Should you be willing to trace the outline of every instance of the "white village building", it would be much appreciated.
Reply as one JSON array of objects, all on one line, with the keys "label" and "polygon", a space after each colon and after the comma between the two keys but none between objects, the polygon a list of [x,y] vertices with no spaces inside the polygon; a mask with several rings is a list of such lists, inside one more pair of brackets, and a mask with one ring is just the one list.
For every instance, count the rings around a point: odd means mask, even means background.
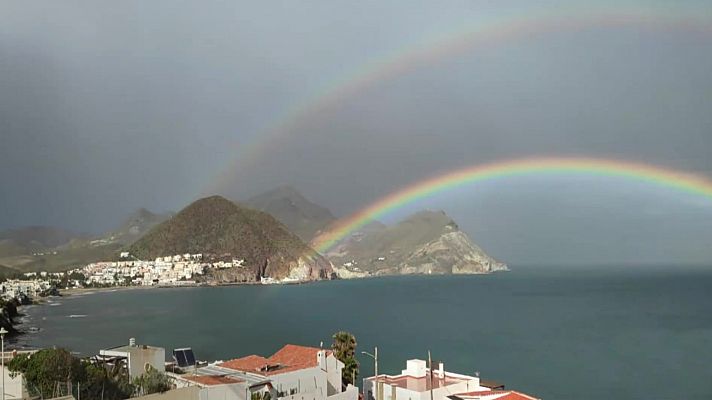
[{"label": "white village building", "polygon": [[172,375],[179,389],[187,393],[184,388],[197,386],[201,389],[190,393],[198,393],[196,399],[213,398],[219,399],[250,400],[256,395],[262,395],[269,392],[269,398],[276,400],[358,400],[358,389],[350,384],[346,389],[342,388],[341,375],[344,366],[342,362],[338,361],[330,350],[293,345],[287,345],[268,358],[256,354],[223,362],[219,362],[195,369],[190,375]]},{"label": "white village building", "polygon": [[[364,400],[431,400],[431,387],[432,385],[432,400],[451,400],[448,396],[470,392],[478,392],[491,390],[487,387],[481,386],[480,378],[476,376],[470,376],[445,371],[443,363],[436,363],[437,367],[433,372],[431,384],[430,370],[426,365],[426,361],[417,359],[407,360],[405,371],[398,375],[381,375],[364,379]],[[377,380],[378,386],[378,397],[373,386]]]}]

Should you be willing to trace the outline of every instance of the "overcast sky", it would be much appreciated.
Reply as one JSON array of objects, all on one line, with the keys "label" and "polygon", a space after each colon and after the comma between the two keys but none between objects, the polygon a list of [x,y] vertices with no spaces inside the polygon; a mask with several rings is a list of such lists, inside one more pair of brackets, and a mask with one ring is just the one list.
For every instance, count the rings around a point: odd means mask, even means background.
[{"label": "overcast sky", "polygon": [[[50,225],[90,232],[106,231],[139,206],[156,211],[178,210],[200,196],[216,191],[239,199],[287,183],[339,215],[348,214],[407,184],[459,167],[512,158],[545,155],[580,155],[640,161],[712,176],[712,3],[706,2],[579,4],[571,2],[430,1],[191,2],[163,1],[3,1],[0,18],[0,229],[28,225]],[[509,263],[712,263],[712,200],[628,181],[570,176],[510,179],[457,189],[407,207],[386,218],[391,223],[421,208],[445,209],[486,251]],[[287,128],[278,140],[266,134],[283,113],[356,72],[409,48],[488,21],[554,14],[564,7],[573,19],[598,12],[649,15],[691,15],[707,29],[608,25],[549,31],[497,41],[407,68],[392,78],[377,81]],[[260,149],[257,154],[246,155],[244,149]]]}]

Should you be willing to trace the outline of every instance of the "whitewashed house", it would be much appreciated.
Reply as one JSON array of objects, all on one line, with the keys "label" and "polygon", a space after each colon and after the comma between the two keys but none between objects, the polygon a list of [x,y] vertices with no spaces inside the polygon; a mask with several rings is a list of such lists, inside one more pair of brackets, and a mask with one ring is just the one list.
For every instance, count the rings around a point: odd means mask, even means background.
[{"label": "whitewashed house", "polygon": [[365,400],[419,400],[431,400],[431,386],[432,386],[432,400],[451,400],[448,396],[460,393],[488,391],[489,388],[482,386],[478,376],[471,376],[444,371],[443,363],[437,363],[437,368],[433,371],[431,384],[430,370],[426,365],[426,361],[417,359],[407,360],[405,371],[398,375],[381,375],[377,376],[378,388],[378,397],[373,387],[377,377],[371,377],[364,379],[364,394]]},{"label": "whitewashed house", "polygon": [[[190,382],[205,387],[211,386],[214,395],[232,393],[229,397],[217,397],[221,399],[250,400],[253,394],[268,391],[272,400],[358,400],[358,389],[350,384],[346,389],[342,389],[341,376],[344,365],[338,361],[330,350],[293,345],[286,345],[274,354],[266,358],[258,355],[253,355],[208,365],[197,369],[194,374],[203,377],[185,376],[178,377],[177,381]],[[241,384],[244,390],[236,390]]]},{"label": "whitewashed house", "polygon": [[128,345],[100,350],[99,356],[105,360],[113,360],[113,362],[125,362],[128,369],[129,377],[134,378],[140,376],[146,371],[147,365],[149,365],[160,372],[165,372],[165,351],[163,348],[144,345],[137,345],[135,339],[131,338]]},{"label": "whitewashed house", "polygon": [[356,388],[352,387],[342,390],[341,376],[344,364],[336,359],[332,351],[323,349],[288,344],[268,358],[257,355],[253,355],[229,361],[219,364],[220,367],[242,372],[247,374],[260,376],[270,380],[278,395],[278,399],[301,400],[324,400],[328,399],[351,400],[357,400],[358,392]]}]

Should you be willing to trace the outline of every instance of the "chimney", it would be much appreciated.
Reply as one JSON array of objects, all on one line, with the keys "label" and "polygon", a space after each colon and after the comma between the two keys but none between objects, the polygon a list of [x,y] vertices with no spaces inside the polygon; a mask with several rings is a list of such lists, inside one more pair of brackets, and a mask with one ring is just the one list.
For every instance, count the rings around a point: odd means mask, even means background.
[{"label": "chimney", "polygon": [[134,338],[130,338],[129,341],[129,346],[131,347],[135,347],[136,345],[136,339]]},{"label": "chimney", "polygon": [[317,359],[319,367],[324,370],[327,370],[326,351],[324,350],[319,350],[317,354]]},{"label": "chimney", "polygon": [[442,379],[445,377],[444,364],[443,362],[439,362],[438,365],[438,376],[441,380]]}]

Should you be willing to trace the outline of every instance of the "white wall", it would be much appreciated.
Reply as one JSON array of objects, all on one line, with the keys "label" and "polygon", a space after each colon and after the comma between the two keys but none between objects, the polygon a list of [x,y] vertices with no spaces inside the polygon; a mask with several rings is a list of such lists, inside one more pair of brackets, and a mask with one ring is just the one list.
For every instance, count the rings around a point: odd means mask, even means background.
[{"label": "white wall", "polygon": [[24,379],[22,375],[19,375],[14,378],[10,377],[11,373],[6,367],[2,372],[4,376],[5,388],[2,388],[2,383],[0,380],[0,390],[4,390],[6,399],[29,399],[29,396],[26,390],[24,383]]},{"label": "white wall", "polygon": [[[478,380],[471,379],[467,381],[434,389],[433,392],[433,400],[449,400],[447,396],[471,391],[488,390],[480,386]],[[428,390],[420,392],[408,390],[407,388],[395,387],[395,399],[393,396],[393,390],[392,386],[384,383],[380,383],[383,387],[383,397],[379,400],[430,400],[430,391]]]},{"label": "white wall", "polygon": [[[327,375],[325,371],[318,367],[311,368],[270,376],[273,385],[276,390],[287,394],[280,399],[296,400],[324,400],[327,395]],[[289,394],[292,389],[297,390],[293,396]]]},{"label": "white wall", "polygon": [[149,347],[145,349],[140,346],[130,347],[125,347],[114,350],[110,349],[100,351],[100,355],[124,357],[127,357],[129,370],[131,378],[137,377],[141,375],[145,372],[145,366],[147,363],[156,369],[161,372],[165,372],[165,351],[163,348]]},{"label": "white wall", "polygon": [[191,387],[187,387],[170,390],[166,392],[162,393],[157,393],[149,395],[134,398],[131,400],[200,400],[204,400],[199,398],[200,393],[201,389],[196,386]]},{"label": "white wall", "polygon": [[165,350],[162,348],[155,348],[149,347],[148,349],[144,349],[137,347],[130,352],[129,359],[129,368],[131,377],[136,377],[142,375],[145,371],[145,364],[149,364],[160,372],[165,372]]},{"label": "white wall", "polygon": [[[341,382],[341,375],[344,364],[340,362],[332,355],[321,361],[321,366],[270,376],[273,385],[276,390],[286,394],[279,399],[288,400],[325,400],[334,398],[356,400],[358,396],[358,388],[353,389],[343,396],[338,396],[342,393]],[[296,394],[290,395],[290,389],[296,389]]]},{"label": "white wall", "polygon": [[328,400],[357,400],[359,393],[359,389],[353,385],[349,385],[345,390],[340,393],[335,394],[331,396],[329,396]]},{"label": "white wall", "polygon": [[[488,390],[480,385],[480,378],[447,372],[448,377],[464,380],[462,382],[433,390],[433,400],[449,400],[447,396],[455,394],[473,391]],[[379,400],[430,400],[430,392],[423,387],[423,391],[410,390],[396,386],[391,386],[383,381],[383,375],[379,383],[381,396]],[[375,399],[375,394],[373,376],[363,380],[363,384],[365,400],[371,400]],[[409,359],[407,369],[403,370],[403,374],[413,376],[427,376],[429,370],[426,370],[424,375],[421,369],[419,363],[411,363]],[[372,392],[371,398],[369,399],[368,391]],[[439,374],[436,369],[435,374]]]},{"label": "white wall", "polygon": [[338,393],[342,393],[342,379],[343,363],[337,360],[333,354],[326,358],[327,382],[327,396],[331,396]]},{"label": "white wall", "polygon": [[220,385],[201,388],[199,400],[248,400],[245,385],[241,384],[229,384],[227,385]]}]

